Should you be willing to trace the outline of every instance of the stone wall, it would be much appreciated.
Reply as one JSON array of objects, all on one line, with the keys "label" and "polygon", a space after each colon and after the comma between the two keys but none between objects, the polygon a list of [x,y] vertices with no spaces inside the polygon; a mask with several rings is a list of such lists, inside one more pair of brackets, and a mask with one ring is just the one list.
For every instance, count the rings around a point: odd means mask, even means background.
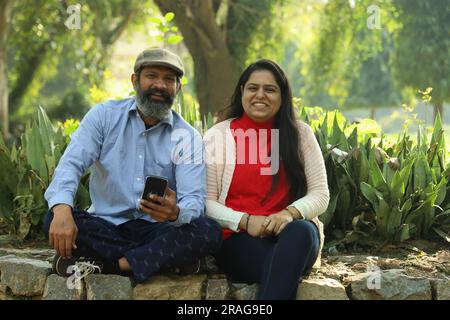
[{"label": "stone wall", "polygon": [[[258,288],[258,284],[233,283],[217,270],[211,257],[206,260],[201,274],[182,276],[171,274],[163,274],[154,276],[147,282],[140,284],[133,283],[132,279],[116,275],[89,275],[82,280],[78,286],[68,286],[68,278],[63,278],[51,273],[52,250],[29,250],[28,254],[20,250],[14,250],[4,251],[0,250],[4,255],[0,257],[0,300],[36,299],[49,300],[156,300],[160,299],[169,300],[204,300],[250,300],[255,298]],[[364,272],[352,275],[343,282],[334,276],[315,278],[314,274],[301,282],[297,295],[298,300],[347,300],[351,299],[364,300],[382,299],[391,300],[450,300],[450,280],[413,277],[405,275],[402,270],[392,269],[390,270],[379,270],[375,273],[371,272]]]}]

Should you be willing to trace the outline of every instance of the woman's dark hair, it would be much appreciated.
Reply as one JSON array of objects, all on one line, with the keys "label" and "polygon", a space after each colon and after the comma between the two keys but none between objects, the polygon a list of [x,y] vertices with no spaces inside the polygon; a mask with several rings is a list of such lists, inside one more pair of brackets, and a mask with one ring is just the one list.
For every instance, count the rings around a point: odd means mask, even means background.
[{"label": "woman's dark hair", "polygon": [[[280,158],[283,162],[287,178],[290,185],[291,195],[297,199],[303,197],[306,193],[307,189],[306,178],[303,165],[300,159],[300,139],[298,129],[298,125],[295,118],[293,107],[292,91],[288,80],[282,68],[276,63],[270,60],[262,59],[253,63],[246,68],[240,77],[233,94],[229,105],[219,112],[218,122],[223,121],[230,118],[239,117],[244,113],[242,102],[242,90],[253,72],[260,70],[266,70],[271,72],[274,76],[281,92],[281,105],[280,109],[275,116],[275,128],[279,129],[279,142]],[[279,178],[278,172],[273,180],[271,189],[264,200],[273,192],[277,185]]]}]

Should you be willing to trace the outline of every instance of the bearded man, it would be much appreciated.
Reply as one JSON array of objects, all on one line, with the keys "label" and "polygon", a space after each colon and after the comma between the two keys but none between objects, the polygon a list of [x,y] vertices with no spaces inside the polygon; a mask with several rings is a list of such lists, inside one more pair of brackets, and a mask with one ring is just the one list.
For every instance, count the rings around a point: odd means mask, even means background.
[{"label": "bearded man", "polygon": [[[137,96],[121,100],[110,100],[95,106],[87,113],[75,132],[58,165],[45,195],[50,210],[44,220],[44,229],[50,244],[56,251],[53,263],[53,271],[61,276],[84,275],[95,272],[130,275],[138,282],[143,282],[159,271],[172,270],[198,271],[200,258],[215,252],[221,245],[220,225],[204,216],[205,187],[206,183],[202,139],[199,133],[171,108],[180,89],[184,68],[180,57],[165,49],[151,48],[140,53],[136,59],[131,80]],[[90,169],[89,189],[92,205],[88,208],[74,208],[74,200],[80,179],[86,169]],[[152,196],[152,200],[145,200],[142,196],[147,176],[163,176],[168,182],[164,197]]]}]

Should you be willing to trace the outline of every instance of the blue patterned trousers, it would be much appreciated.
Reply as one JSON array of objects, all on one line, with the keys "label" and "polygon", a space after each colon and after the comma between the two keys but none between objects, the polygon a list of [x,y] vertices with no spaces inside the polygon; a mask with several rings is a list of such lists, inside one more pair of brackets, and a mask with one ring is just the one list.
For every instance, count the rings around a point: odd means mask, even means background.
[{"label": "blue patterned trousers", "polygon": [[[138,282],[143,282],[159,271],[165,269],[188,265],[207,255],[212,255],[221,247],[221,227],[217,222],[205,217],[194,219],[191,223],[176,227],[168,222],[152,223],[142,219],[132,220],[117,226],[99,217],[95,217],[84,211],[74,210],[73,215],[78,231],[76,242],[77,248],[73,254],[77,256],[86,256],[107,261],[113,261],[125,257],[130,265],[134,278]],[[44,231],[47,237],[54,213],[50,212],[44,218]]]}]

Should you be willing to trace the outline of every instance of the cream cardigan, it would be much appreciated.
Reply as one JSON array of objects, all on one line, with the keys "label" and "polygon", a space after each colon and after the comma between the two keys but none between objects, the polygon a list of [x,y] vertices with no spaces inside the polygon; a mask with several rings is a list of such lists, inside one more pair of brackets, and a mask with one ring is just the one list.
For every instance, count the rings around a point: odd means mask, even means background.
[{"label": "cream cardigan", "polygon": [[[236,159],[236,150],[235,141],[230,128],[231,118],[215,125],[204,134],[205,152],[205,158],[207,166],[207,186],[206,215],[218,221],[222,227],[238,232],[238,225],[244,212],[239,212],[225,206],[225,202],[234,172]],[[320,267],[320,252],[323,247],[324,239],[323,224],[317,217],[327,209],[329,198],[329,192],[327,182],[327,175],[321,150],[312,130],[305,122],[298,121],[301,148],[300,152],[301,160],[304,164],[307,186],[307,195],[293,202],[290,206],[294,206],[302,215],[306,219],[315,223],[319,230],[320,236],[320,251],[314,267]]]}]

